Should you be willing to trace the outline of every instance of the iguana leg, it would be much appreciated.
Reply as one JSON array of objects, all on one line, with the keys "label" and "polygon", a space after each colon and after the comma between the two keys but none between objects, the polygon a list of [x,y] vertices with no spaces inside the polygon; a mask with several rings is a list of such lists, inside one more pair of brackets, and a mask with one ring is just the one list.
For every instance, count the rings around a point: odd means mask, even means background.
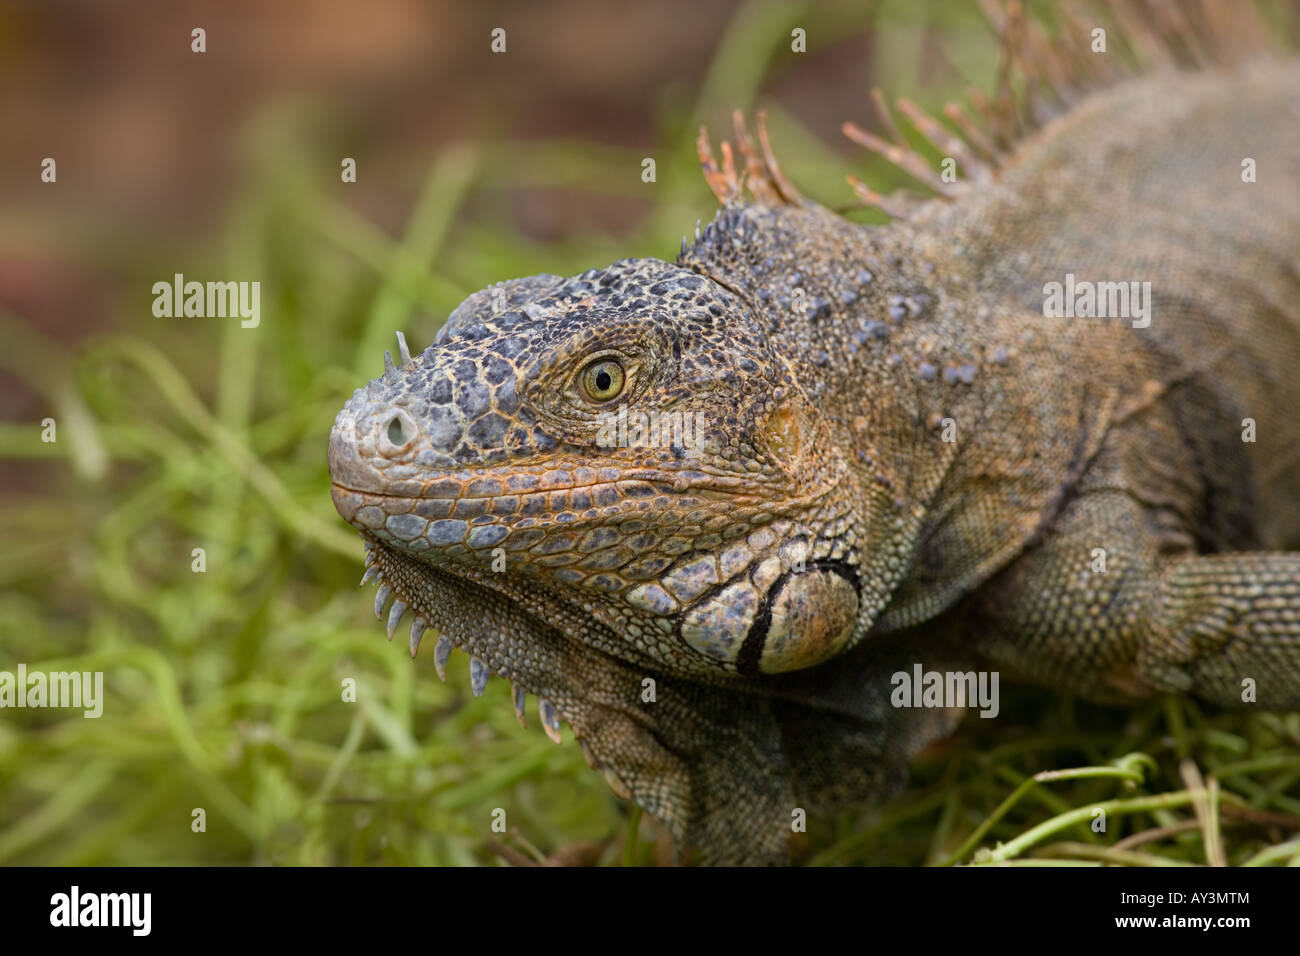
[{"label": "iguana leg", "polygon": [[1244,681],[1249,678],[1257,687],[1256,703],[1268,710],[1300,709],[1300,554],[1260,552],[1181,557],[1161,562],[1153,612],[1139,652],[1139,669],[1219,706],[1238,706],[1243,703]]},{"label": "iguana leg", "polygon": [[1039,544],[1001,574],[968,610],[967,635],[987,659],[1008,673],[1104,702],[1132,701],[1160,693],[1186,692],[1224,708],[1252,703],[1269,710],[1300,709],[1300,553],[1231,553],[1200,555],[1170,547],[1177,537],[1153,528],[1149,513],[1120,491],[1103,491],[1071,504]]}]

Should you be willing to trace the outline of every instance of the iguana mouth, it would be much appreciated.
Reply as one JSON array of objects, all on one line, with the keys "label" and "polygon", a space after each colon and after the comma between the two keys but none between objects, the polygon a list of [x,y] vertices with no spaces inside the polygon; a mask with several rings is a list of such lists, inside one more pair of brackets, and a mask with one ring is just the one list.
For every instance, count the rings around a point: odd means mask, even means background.
[{"label": "iguana mouth", "polygon": [[[337,511],[364,536],[424,563],[463,576],[462,571],[503,571],[506,563],[535,581],[558,574],[562,578],[576,562],[586,574],[615,571],[643,557],[651,536],[659,540],[670,538],[680,524],[744,520],[758,511],[776,515],[801,506],[802,501],[776,503],[760,495],[716,487],[700,490],[691,476],[669,476],[642,468],[590,485],[559,485],[527,493],[487,493],[481,476],[457,485],[469,493],[458,496],[445,478],[428,483],[437,496],[358,489],[350,483],[334,482],[331,491]],[[486,586],[500,592],[499,572],[486,576]]]},{"label": "iguana mouth", "polygon": [[[599,474],[587,481],[547,482],[547,475],[522,470],[506,472],[500,469],[461,472],[426,481],[418,490],[408,482],[398,481],[387,487],[360,487],[336,480],[332,488],[345,492],[377,498],[412,499],[450,502],[522,498],[532,495],[580,492],[595,494],[603,490],[614,490],[624,497],[638,497],[637,486],[648,486],[656,494],[679,494],[687,491],[730,501],[763,501],[762,496],[754,490],[756,483],[752,478],[701,471],[667,471],[649,468],[625,468],[619,462],[616,466],[583,466],[576,471]],[[496,490],[486,490],[493,485],[498,486]]]}]

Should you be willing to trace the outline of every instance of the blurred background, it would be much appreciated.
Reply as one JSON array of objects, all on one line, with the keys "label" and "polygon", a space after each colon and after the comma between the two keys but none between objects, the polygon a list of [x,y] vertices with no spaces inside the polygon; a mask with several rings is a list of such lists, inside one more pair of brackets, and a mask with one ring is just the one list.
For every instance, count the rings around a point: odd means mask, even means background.
[{"label": "blurred background", "polygon": [[[854,173],[886,193],[906,181],[838,134],[845,119],[881,132],[868,90],[910,96],[933,113],[972,84],[991,89],[999,47],[974,2],[884,2],[424,3],[416,0],[128,3],[3,1],[0,20],[0,669],[104,671],[103,717],[62,710],[0,710],[0,864],[420,864],[668,862],[664,832],[613,796],[570,741],[561,747],[515,722],[504,681],[473,699],[464,655],[453,655],[446,686],[435,679],[431,658],[385,642],[359,580],[363,549],[331,506],[324,451],[333,416],[353,389],[378,374],[398,328],[419,351],[462,298],[494,281],[542,272],[570,274],[626,256],[675,257],[681,236],[715,211],[694,153],[700,123],[727,138],[733,108],[766,108],[776,156],[804,194],[868,223],[880,215],[856,208],[844,175]],[[796,848],[803,862],[938,862],[1029,773],[1146,750],[1179,787],[1172,761],[1193,751],[1207,768],[1227,766],[1279,818],[1300,812],[1295,718],[1208,716],[1177,700],[1125,714],[1034,694],[923,756],[906,794],[811,826]],[[229,318],[155,318],[152,285],[185,279],[261,282],[261,321],[255,329]],[[1053,794],[1007,816],[1009,833],[1069,804]],[[1277,821],[1243,838],[1242,855],[1280,836]],[[506,809],[510,833],[490,831],[493,809]],[[340,701],[341,680],[357,681],[357,703]],[[356,160],[356,183],[339,181],[344,158]],[[41,181],[44,158],[57,161],[57,181]],[[506,53],[489,48],[496,27],[506,30]],[[642,182],[643,158],[656,160],[656,182]],[[43,419],[57,422],[57,441],[42,442]],[[205,30],[206,53],[191,51],[195,27]],[[192,830],[193,809],[206,810],[206,832]],[[1078,799],[1111,792],[1088,780]],[[806,53],[792,50],[794,29],[806,32]],[[206,570],[192,570],[194,548],[205,549]]]}]

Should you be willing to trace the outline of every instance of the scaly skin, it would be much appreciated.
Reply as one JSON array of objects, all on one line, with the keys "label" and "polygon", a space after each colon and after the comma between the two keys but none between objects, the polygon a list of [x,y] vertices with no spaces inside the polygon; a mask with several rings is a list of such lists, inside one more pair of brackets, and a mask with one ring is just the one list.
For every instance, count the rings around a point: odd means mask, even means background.
[{"label": "scaly skin", "polygon": [[[356,392],[337,417],[328,448],[337,510],[364,535],[391,629],[409,608],[413,652],[426,626],[439,630],[438,667],[453,645],[470,652],[476,692],[490,671],[539,697],[547,731],[569,722],[594,766],[711,862],[783,861],[792,810],[826,808],[896,787],[914,751],[954,727],[959,711],[892,707],[894,671],[991,669],[1105,702],[1124,703],[1173,690],[1240,707],[1243,678],[1257,681],[1260,707],[1300,708],[1300,554],[1300,479],[1296,461],[1300,379],[1300,68],[1257,63],[1229,72],[1152,75],[1091,96],[1023,143],[997,178],[885,227],[858,227],[809,202],[782,202],[775,175],[757,203],[731,202],[676,263],[630,259],[568,279],[542,275],[483,289],[458,307],[429,349]],[[1042,317],[1043,285],[1070,272],[1087,279],[1152,282],[1152,324]],[[600,436],[600,414],[616,410],[694,413],[703,424],[701,444],[611,446]],[[1257,159],[1261,183],[1240,182],[1241,156]],[[1246,417],[1256,420],[1257,442],[1240,440]],[[1094,572],[1095,548],[1106,550],[1106,572]]]}]

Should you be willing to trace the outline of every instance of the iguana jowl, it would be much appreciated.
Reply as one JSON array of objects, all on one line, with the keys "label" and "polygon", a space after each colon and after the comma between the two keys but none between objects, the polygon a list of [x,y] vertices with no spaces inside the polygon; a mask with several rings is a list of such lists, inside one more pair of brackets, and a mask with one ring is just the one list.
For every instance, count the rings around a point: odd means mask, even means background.
[{"label": "iguana jowl", "polygon": [[[955,187],[931,177],[919,156],[850,130],[953,195],[909,205],[858,190],[899,217],[887,226],[858,226],[801,197],[737,124],[743,174],[702,148],[706,175],[724,209],[677,261],[625,260],[569,278],[545,275],[505,282],[470,296],[452,315],[431,346],[356,392],[337,417],[328,447],[335,506],[362,534],[390,632],[409,611],[412,654],[427,626],[438,629],[437,669],[454,646],[470,653],[476,693],[491,672],[512,680],[517,710],[534,693],[549,734],[568,721],[594,766],[713,862],[781,861],[794,807],[817,809],[889,790],[916,749],[954,727],[959,711],[891,706],[895,671],[988,669],[1110,703],[1181,691],[1225,707],[1241,705],[1243,679],[1256,681],[1261,708],[1300,709],[1300,553],[1300,390],[1300,66],[1242,58],[1246,8],[1209,3],[1188,19],[1187,43],[1166,47],[1133,22],[1130,45],[1158,69],[1084,96],[1061,61],[1043,77],[1070,109],[1012,145],[968,129],[966,144],[908,107],[918,124],[968,175]],[[1096,282],[1150,282],[1150,322],[1043,316],[1044,287],[1069,275]],[[690,414],[703,425],[697,449],[680,434],[610,444],[607,413]],[[1231,62],[1194,71],[1162,66],[1176,46]],[[1255,160],[1259,182],[1243,182],[1242,158]],[[1031,26],[1026,51],[1046,43]]]}]

